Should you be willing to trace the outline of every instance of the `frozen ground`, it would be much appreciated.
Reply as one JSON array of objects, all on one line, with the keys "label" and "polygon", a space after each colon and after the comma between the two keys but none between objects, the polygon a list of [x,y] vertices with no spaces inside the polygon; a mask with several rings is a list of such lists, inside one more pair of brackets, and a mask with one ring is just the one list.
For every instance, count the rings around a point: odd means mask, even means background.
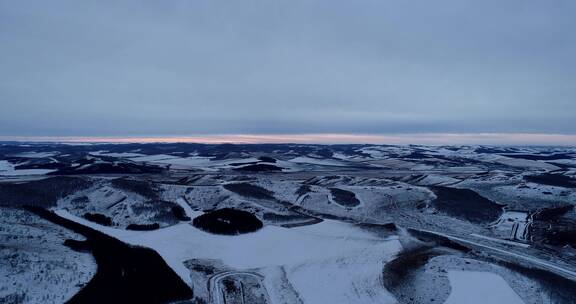
[{"label": "frozen ground", "polygon": [[382,303],[395,303],[394,298],[378,283],[383,263],[390,259],[403,248],[396,237],[382,239],[348,224],[335,221],[325,221],[319,224],[291,229],[278,227],[268,226],[257,232],[235,236],[222,236],[210,234],[184,223],[150,232],[132,232],[101,226],[77,217],[64,210],[57,210],[59,215],[91,227],[131,244],[144,246],[155,249],[181,277],[188,284],[193,285],[189,271],[183,263],[191,258],[204,259],[219,259],[224,264],[237,271],[248,270],[259,268],[284,267],[288,279],[301,298],[310,303],[352,303],[376,301]]},{"label": "frozen ground", "polygon": [[96,267],[93,257],[88,253],[79,253],[63,245],[65,239],[80,239],[81,237],[65,229],[23,211],[9,208],[0,208],[0,282],[0,303],[63,303],[79,291],[92,277],[96,271]]},{"label": "frozen ground", "polygon": [[495,274],[487,272],[467,271],[448,271],[448,275],[452,289],[450,295],[444,304],[483,304],[487,303],[500,304],[525,304],[522,300],[501,277]]},{"label": "frozen ground", "polygon": [[0,176],[17,176],[38,175],[42,175],[56,171],[57,170],[45,169],[15,169],[15,165],[5,160],[0,160]]},{"label": "frozen ground", "polygon": [[[78,237],[72,233],[31,216],[22,207],[30,203],[55,210],[61,215],[134,245],[149,247],[158,253],[184,282],[194,287],[197,302],[216,303],[398,303],[402,304],[471,303],[480,298],[486,303],[523,303],[527,304],[572,303],[576,295],[576,209],[576,149],[563,147],[501,147],[469,146],[455,147],[342,145],[327,146],[305,145],[250,145],[116,144],[72,145],[42,144],[17,145],[0,143],[0,196],[2,252],[0,291],[0,303],[18,300],[26,294],[25,303],[61,302],[78,291],[94,275],[95,265],[89,253],[78,253],[61,244],[65,239]],[[224,208],[233,208],[248,212],[260,220],[265,226],[257,232],[233,236],[213,235],[195,228],[191,222],[198,215]],[[390,287],[383,269],[398,262],[408,262],[401,284]],[[453,197],[449,207],[437,205],[440,187],[470,194]],[[423,247],[432,254],[421,259],[398,260],[406,251]],[[83,219],[87,212],[111,218],[111,227],[106,227]],[[70,175],[89,183],[86,187],[65,186]],[[126,231],[130,224],[159,227],[151,231]],[[493,208],[499,212],[485,221],[471,221],[477,216],[494,213]]]}]

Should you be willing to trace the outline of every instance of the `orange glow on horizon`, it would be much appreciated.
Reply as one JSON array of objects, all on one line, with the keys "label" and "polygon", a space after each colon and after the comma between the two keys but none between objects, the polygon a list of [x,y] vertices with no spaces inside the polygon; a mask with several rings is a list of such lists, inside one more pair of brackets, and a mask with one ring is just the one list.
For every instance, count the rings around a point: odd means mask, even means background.
[{"label": "orange glow on horizon", "polygon": [[513,145],[561,145],[576,146],[576,135],[558,134],[513,133],[419,133],[417,134],[394,134],[384,135],[362,134],[251,134],[180,136],[153,136],[101,137],[67,136],[60,137],[56,136],[0,136],[0,140],[7,141],[50,142],[75,143],[195,143],[218,144],[224,143],[237,144],[278,143],[313,144],[384,144],[403,145],[412,144],[435,145],[472,145],[476,144]]}]

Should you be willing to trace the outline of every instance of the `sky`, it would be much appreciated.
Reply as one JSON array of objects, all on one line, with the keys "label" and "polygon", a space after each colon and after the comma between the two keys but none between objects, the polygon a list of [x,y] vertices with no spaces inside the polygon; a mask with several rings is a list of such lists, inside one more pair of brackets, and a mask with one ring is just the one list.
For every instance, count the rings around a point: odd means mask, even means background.
[{"label": "sky", "polygon": [[216,136],[229,135],[282,136],[328,134],[363,136],[392,136],[422,137],[428,134],[453,134],[470,135],[472,140],[479,134],[502,134],[501,142],[511,134],[532,134],[554,136],[562,135],[570,141],[576,133],[576,2],[572,0],[525,1],[411,0],[344,0],[142,1],[0,1],[0,137],[71,137]]}]

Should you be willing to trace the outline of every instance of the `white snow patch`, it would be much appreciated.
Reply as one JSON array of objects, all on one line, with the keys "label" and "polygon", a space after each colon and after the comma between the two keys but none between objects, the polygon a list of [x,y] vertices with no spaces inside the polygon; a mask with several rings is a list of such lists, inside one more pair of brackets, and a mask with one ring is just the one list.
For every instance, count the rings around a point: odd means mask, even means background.
[{"label": "white snow patch", "polygon": [[185,200],[185,199],[181,197],[176,200],[176,203],[181,206],[184,210],[185,211],[185,215],[191,218],[192,219],[205,213],[201,211],[194,211]]},{"label": "white snow patch", "polygon": [[147,155],[138,157],[130,158],[130,160],[137,162],[150,162],[164,160],[179,158],[180,157],[170,155],[160,154],[158,155]]},{"label": "white snow patch", "polygon": [[15,157],[28,158],[44,158],[56,156],[59,153],[55,152],[25,152],[23,153],[22,153],[14,155]]},{"label": "white snow patch", "polygon": [[172,165],[188,167],[191,167],[204,166],[210,163],[210,157],[204,157],[194,156],[196,157],[181,158],[177,157],[168,159],[165,159],[154,161],[154,163],[168,164]]},{"label": "white snow patch", "polygon": [[122,158],[131,158],[142,157],[146,156],[146,155],[138,153],[122,152],[123,153],[108,153],[105,151],[94,151],[96,152],[92,152],[88,153],[91,155],[98,156],[104,156]]},{"label": "white snow patch", "polygon": [[50,173],[55,171],[57,170],[41,169],[24,169],[22,170],[17,170],[5,172],[0,172],[0,175],[5,176],[15,176],[34,175],[42,175]]},{"label": "white snow patch", "polygon": [[548,170],[557,170],[561,168],[545,162],[544,162],[532,160],[518,159],[502,159],[497,161],[499,163],[515,167],[530,168]]},{"label": "white snow patch", "polygon": [[9,161],[4,160],[0,160],[0,174],[5,171],[12,171],[14,167]]},{"label": "white snow patch", "polygon": [[335,160],[325,159],[320,159],[302,156],[298,157],[297,157],[290,160],[288,161],[295,163],[304,163],[317,165],[336,166],[346,166],[346,164],[340,162]]},{"label": "white snow patch", "polygon": [[14,176],[37,175],[43,175],[52,172],[56,171],[57,170],[43,169],[27,169],[17,170],[15,169],[15,165],[12,164],[8,161],[4,160],[0,160],[0,176]]},{"label": "white snow patch", "polygon": [[502,277],[496,274],[488,272],[468,271],[459,271],[449,270],[448,275],[452,288],[452,292],[444,304],[483,304],[487,303],[498,304],[524,304],[521,298],[514,291]]},{"label": "white snow patch", "polygon": [[376,147],[372,147],[368,148],[364,148],[357,150],[359,151],[366,154],[370,155],[371,157],[376,159],[378,158],[382,158],[388,154],[386,153],[385,153]]},{"label": "white snow patch", "polygon": [[[220,259],[225,265],[240,270],[284,266],[287,270],[289,278],[296,289],[309,303],[358,303],[369,299],[383,303],[395,303],[395,299],[383,288],[378,284],[383,262],[388,260],[403,249],[397,237],[379,238],[348,223],[326,220],[319,224],[294,228],[285,228],[273,226],[266,226],[257,232],[234,236],[216,235],[204,232],[186,223],[148,232],[122,230],[101,226],[73,215],[65,210],[56,210],[58,215],[98,230],[131,244],[149,247],[157,251],[172,269],[188,284],[192,284],[189,271],[182,263],[189,259]],[[310,280],[314,277],[322,278],[322,280]]]}]

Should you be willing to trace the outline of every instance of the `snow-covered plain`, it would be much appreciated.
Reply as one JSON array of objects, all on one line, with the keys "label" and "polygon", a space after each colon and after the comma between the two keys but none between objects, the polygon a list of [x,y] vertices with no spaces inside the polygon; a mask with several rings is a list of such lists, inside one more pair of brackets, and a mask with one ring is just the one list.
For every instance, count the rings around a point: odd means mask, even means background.
[{"label": "snow-covered plain", "polygon": [[[0,179],[11,196],[9,184],[44,179],[43,175],[63,166],[81,169],[103,164],[125,164],[129,168],[152,164],[161,169],[161,173],[136,174],[102,170],[84,177],[95,183],[90,187],[59,198],[55,209],[61,215],[104,232],[130,244],[150,247],[159,253],[174,270],[208,302],[212,301],[209,294],[221,290],[205,287],[218,274],[241,280],[242,276],[260,277],[273,303],[406,303],[417,304],[442,303],[449,298],[448,303],[504,303],[549,304],[548,298],[556,299],[546,286],[528,275],[499,265],[493,259],[537,268],[574,278],[573,260],[576,255],[571,246],[557,247],[555,251],[540,252],[536,240],[528,235],[535,222],[530,215],[543,208],[575,205],[576,188],[570,186],[570,178],[576,179],[576,150],[564,148],[503,147],[347,146],[284,146],[262,149],[257,146],[214,147],[150,146],[74,148],[45,147],[34,153],[34,145],[22,145],[0,153],[8,157],[0,161]],[[383,268],[413,237],[421,241],[429,240],[409,233],[410,228],[430,232],[474,248],[473,254],[451,253],[430,259],[403,291],[383,287]],[[434,185],[471,190],[502,205],[506,211],[498,221],[479,225],[438,211],[433,203],[436,196],[431,190]],[[194,228],[188,219],[176,218],[170,210],[178,204],[190,219],[215,209],[232,208],[248,211],[260,219],[266,226],[258,232],[236,236],[213,235]],[[45,282],[26,292],[35,300],[49,294],[40,290],[40,286],[50,291],[51,300],[62,301],[80,288],[61,287],[61,283],[77,281],[72,275],[56,271],[51,279],[58,287]],[[22,274],[12,272],[0,291],[16,291],[31,277],[41,276],[42,267],[31,266]],[[88,253],[70,255],[59,243],[45,248],[66,255],[68,268],[84,271],[84,283],[94,271],[93,260],[84,261],[91,269],[83,269],[74,259],[87,259]],[[137,189],[113,187],[110,181],[119,177],[151,183],[158,196],[147,196]],[[357,206],[340,205],[331,200],[331,187],[353,192],[361,204]],[[104,227],[80,218],[86,213],[99,213],[112,218],[113,227]],[[122,229],[131,223],[144,224],[160,223],[161,229],[154,231],[128,231]],[[568,177],[565,185],[529,178],[543,173]],[[27,245],[24,238],[8,229],[5,238],[18,245]],[[283,172],[242,171],[244,167],[262,167],[275,166]],[[235,192],[225,185],[234,183],[260,187]],[[378,229],[383,224],[394,224],[402,236],[388,236],[397,233]],[[190,265],[213,266],[213,275],[195,269]],[[5,262],[24,261],[23,254],[14,259],[10,251]],[[576,211],[570,210],[561,219],[575,220]],[[18,165],[44,169],[15,170]],[[11,222],[3,218],[4,227],[11,227]],[[55,296],[53,290],[66,292]],[[50,254],[47,261],[59,256]]]},{"label": "snow-covered plain", "polygon": [[307,157],[297,157],[289,160],[291,161],[289,162],[297,163],[301,163],[317,165],[336,166],[346,166],[346,164],[339,161],[333,160],[322,159]]},{"label": "snow-covered plain", "polygon": [[8,161],[4,160],[0,160],[0,176],[15,176],[38,175],[42,175],[56,171],[57,170],[43,169],[21,169],[19,170],[15,169],[15,165],[14,165]]},{"label": "snow-covered plain", "polygon": [[468,271],[461,271],[449,270],[448,275],[452,287],[452,291],[445,304],[484,304],[488,303],[495,304],[524,304],[521,298],[514,291],[503,278],[496,274],[488,272]]},{"label": "snow-covered plain", "polygon": [[114,157],[121,158],[130,158],[145,157],[146,155],[138,153],[125,152],[119,153],[111,153],[104,151],[97,151],[93,152],[90,152],[89,155],[100,156]]},{"label": "snow-covered plain", "polygon": [[22,153],[14,155],[15,157],[26,158],[45,158],[52,157],[59,154],[58,152],[24,152],[26,153]]},{"label": "snow-covered plain", "polygon": [[234,236],[216,235],[204,232],[186,223],[148,232],[126,231],[98,225],[75,216],[64,210],[56,210],[57,214],[110,235],[130,244],[145,246],[156,250],[185,282],[191,285],[190,273],[183,263],[191,259],[219,259],[226,265],[236,270],[247,270],[281,266],[285,268],[289,279],[296,291],[308,303],[356,303],[365,302],[396,303],[395,299],[378,283],[384,263],[403,249],[397,237],[380,238],[356,228],[350,224],[328,220],[318,224],[294,228],[267,226],[257,232]]}]

